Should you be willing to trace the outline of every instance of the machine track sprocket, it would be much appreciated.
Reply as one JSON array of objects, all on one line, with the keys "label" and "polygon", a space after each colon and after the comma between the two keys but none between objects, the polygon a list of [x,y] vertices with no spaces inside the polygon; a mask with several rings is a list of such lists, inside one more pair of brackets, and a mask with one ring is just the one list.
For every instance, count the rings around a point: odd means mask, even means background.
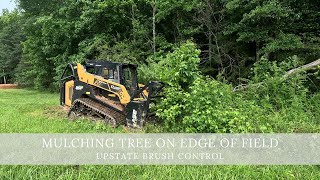
[{"label": "machine track sprocket", "polygon": [[125,117],[124,115],[109,108],[105,105],[97,102],[89,98],[81,98],[74,101],[68,113],[68,117],[74,119],[82,115],[93,117],[95,119],[97,118],[102,119],[108,124],[115,128],[116,127],[120,124],[124,123],[125,121]]}]

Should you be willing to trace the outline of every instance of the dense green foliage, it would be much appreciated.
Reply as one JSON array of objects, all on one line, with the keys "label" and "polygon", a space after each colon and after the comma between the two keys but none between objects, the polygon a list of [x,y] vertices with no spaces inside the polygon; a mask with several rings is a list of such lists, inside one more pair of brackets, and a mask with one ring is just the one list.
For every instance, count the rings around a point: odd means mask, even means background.
[{"label": "dense green foliage", "polygon": [[[291,0],[254,0],[250,1],[240,0],[185,0],[181,1],[163,0],[131,0],[126,1],[110,0],[106,1],[96,0],[61,1],[17,0],[19,10],[10,13],[5,11],[0,17],[0,73],[9,74],[10,80],[17,82],[21,85],[42,89],[57,90],[59,78],[66,64],[70,62],[82,62],[88,59],[102,59],[139,64],[140,81],[161,80],[167,84],[164,93],[165,97],[156,107],[158,116],[164,120],[165,127],[170,131],[191,132],[294,132],[304,131],[293,121],[315,123],[319,118],[319,97],[318,93],[319,83],[316,76],[300,73],[287,79],[282,78],[287,70],[320,58],[319,44],[320,14],[317,8],[318,2],[314,0],[303,1]],[[245,91],[235,93],[232,88],[243,83],[249,85]],[[278,121],[287,123],[287,128],[278,125]]]},{"label": "dense green foliage", "polygon": [[[0,90],[0,133],[89,133],[174,132],[237,133],[249,132],[304,133],[316,133],[320,131],[320,109],[319,72],[307,72],[296,74],[287,79],[283,76],[289,69],[308,63],[320,57],[320,14],[318,0],[142,0],[15,0],[18,4],[18,9],[12,12],[4,11],[0,17],[0,77],[5,74],[9,78],[9,82],[15,82],[22,86],[57,91],[58,80],[66,64],[70,62],[82,62],[88,59],[100,59],[139,64],[139,77],[140,81],[159,80],[165,82],[164,97],[154,107],[163,124],[153,126],[149,124],[142,130],[130,130],[123,126],[112,128],[102,123],[93,123],[84,119],[73,122],[67,120],[64,112],[58,105],[59,94],[54,94],[23,89],[11,90]],[[0,179],[165,179],[271,179],[275,177],[282,179],[319,179],[319,166],[91,166],[0,166]],[[246,84],[246,90],[234,93],[233,88],[242,84]]]},{"label": "dense green foliage", "polygon": [[[178,131],[187,132],[296,132],[305,131],[304,127],[299,127],[296,123],[301,121],[306,122],[313,123],[317,122],[320,117],[319,105],[320,101],[318,94],[314,95],[310,93],[306,85],[306,75],[302,74],[298,74],[287,79],[282,78],[285,72],[298,64],[298,60],[295,56],[280,63],[268,61],[264,56],[259,62],[254,64],[253,72],[248,90],[237,93],[232,91],[232,86],[226,84],[205,76],[201,75],[197,65],[201,59],[198,58],[199,52],[194,43],[188,42],[179,48],[163,57],[157,59],[159,63],[154,63],[148,66],[149,70],[146,76],[152,79],[157,79],[166,83],[165,96],[158,105],[157,110],[159,116],[164,120],[166,129],[174,132]],[[287,123],[287,127],[278,126],[280,122]],[[146,68],[141,68],[145,72]]]},{"label": "dense green foliage", "polygon": [[[216,0],[185,0],[181,1],[163,0],[97,1],[82,0],[78,1],[61,1],[17,0],[18,6],[22,11],[9,13],[5,12],[1,17],[1,33],[0,52],[1,56],[0,61],[10,65],[9,71],[16,75],[15,80],[21,84],[38,88],[57,89],[57,80],[65,64],[69,62],[81,62],[87,59],[111,59],[115,61],[122,61],[145,64],[147,58],[156,63],[156,56],[165,54],[173,50],[176,46],[189,39],[193,39],[201,51],[201,71],[212,77],[220,76],[232,83],[239,83],[240,78],[247,78],[254,63],[264,56],[270,61],[281,61],[292,55],[297,55],[305,64],[319,57],[319,43],[320,15],[317,8],[318,2],[314,0],[303,1],[263,0],[246,1],[242,0],[230,0],[226,1]],[[7,53],[9,47],[14,51]],[[23,54],[20,46],[22,40]],[[11,21],[9,17],[16,20]]]},{"label": "dense green foliage", "polygon": [[24,35],[22,31],[22,25],[25,21],[20,17],[19,13],[15,11],[11,13],[7,11],[4,11],[2,15],[1,17],[0,15],[0,78],[2,75],[6,75],[9,80],[9,82],[13,82],[13,78],[17,72],[17,65],[20,61],[22,56],[22,50],[21,43],[24,39]]}]

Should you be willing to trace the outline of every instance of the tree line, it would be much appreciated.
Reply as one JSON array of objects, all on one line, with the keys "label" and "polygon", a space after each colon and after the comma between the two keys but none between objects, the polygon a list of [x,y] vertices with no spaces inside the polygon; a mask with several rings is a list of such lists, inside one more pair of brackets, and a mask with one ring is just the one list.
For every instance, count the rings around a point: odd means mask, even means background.
[{"label": "tree line", "polygon": [[3,10],[0,19],[0,75],[6,74],[10,82],[16,82],[23,86],[27,86],[42,89],[57,89],[59,78],[66,64],[70,62],[82,62],[88,59],[101,59],[122,62],[128,62],[146,65],[153,63],[157,63],[157,59],[171,52],[177,47],[189,40],[195,43],[200,51],[199,55],[200,59],[199,68],[203,74],[234,84],[241,84],[248,78],[255,63],[265,58],[269,61],[281,62],[297,57],[300,64],[306,64],[320,57],[320,13],[317,0],[313,0],[216,0],[108,0],[104,1],[100,0],[16,0],[18,8],[11,12]]}]

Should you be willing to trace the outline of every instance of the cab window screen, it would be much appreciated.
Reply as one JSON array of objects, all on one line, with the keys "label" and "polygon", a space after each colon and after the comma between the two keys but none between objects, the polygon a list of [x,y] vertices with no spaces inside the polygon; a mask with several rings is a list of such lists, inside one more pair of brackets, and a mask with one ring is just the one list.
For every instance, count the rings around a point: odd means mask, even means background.
[{"label": "cab window screen", "polygon": [[95,68],[93,67],[88,67],[87,66],[86,71],[91,74],[95,74]]},{"label": "cab window screen", "polygon": [[127,69],[124,69],[125,80],[130,80],[128,81],[132,80],[132,77],[130,69],[126,68]]}]

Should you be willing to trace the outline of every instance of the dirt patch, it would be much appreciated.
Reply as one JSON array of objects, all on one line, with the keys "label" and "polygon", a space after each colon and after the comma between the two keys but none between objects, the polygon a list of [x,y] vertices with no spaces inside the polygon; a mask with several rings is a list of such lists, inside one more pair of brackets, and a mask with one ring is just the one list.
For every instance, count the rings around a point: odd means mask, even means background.
[{"label": "dirt patch", "polygon": [[18,88],[18,85],[16,84],[0,84],[0,89],[14,89]]}]

